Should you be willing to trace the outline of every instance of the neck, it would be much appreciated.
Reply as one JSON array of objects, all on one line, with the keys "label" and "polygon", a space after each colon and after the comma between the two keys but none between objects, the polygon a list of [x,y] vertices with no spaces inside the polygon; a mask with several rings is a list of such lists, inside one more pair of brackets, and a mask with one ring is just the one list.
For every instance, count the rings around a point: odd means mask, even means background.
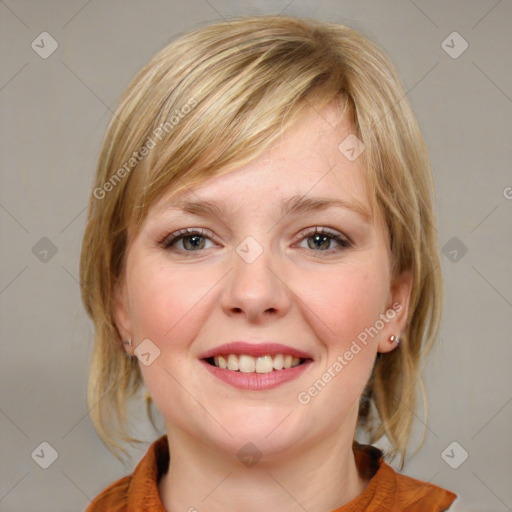
[{"label": "neck", "polygon": [[218,512],[228,510],[243,510],[247,512],[278,510],[285,512],[323,512],[341,507],[362,493],[368,482],[361,478],[357,469],[352,449],[353,436],[345,436],[339,430],[321,440],[311,441],[309,446],[302,446],[300,450],[295,446],[263,456],[253,465],[244,465],[235,454],[229,455],[210,444],[199,444],[182,430],[174,428],[167,428],[170,452],[170,467],[158,484],[163,505],[169,512],[206,510],[210,512]]}]

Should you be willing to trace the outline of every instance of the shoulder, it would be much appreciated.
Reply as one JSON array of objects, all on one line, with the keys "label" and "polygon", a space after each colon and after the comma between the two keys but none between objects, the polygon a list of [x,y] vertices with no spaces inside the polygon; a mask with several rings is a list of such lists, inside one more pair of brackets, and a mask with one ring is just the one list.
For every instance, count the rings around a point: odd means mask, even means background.
[{"label": "shoulder", "polygon": [[126,476],[111,484],[92,500],[85,512],[125,512],[129,510],[150,510],[154,512],[165,512],[159,493],[158,483],[162,475],[167,471],[169,463],[169,454],[167,437],[165,435],[153,442],[153,443],[133,471],[132,475]]},{"label": "shoulder", "polygon": [[383,460],[382,451],[370,445],[363,445],[356,443],[355,447],[356,462],[361,476],[369,481],[367,488],[360,497],[360,501],[367,506],[364,510],[384,512],[384,511],[403,512],[414,510],[416,512],[440,512],[447,511],[457,496],[452,492],[430,483],[415,479],[397,472]]},{"label": "shoulder", "polygon": [[128,490],[131,478],[130,476],[126,476],[111,484],[96,496],[89,505],[85,511],[86,512],[125,512],[128,501]]},{"label": "shoulder", "polygon": [[396,490],[395,500],[398,510],[409,510],[411,506],[415,506],[414,510],[421,512],[438,512],[447,511],[457,496],[452,492],[436,485],[415,479],[395,472],[392,468],[388,466],[389,470],[393,472],[395,476]]}]

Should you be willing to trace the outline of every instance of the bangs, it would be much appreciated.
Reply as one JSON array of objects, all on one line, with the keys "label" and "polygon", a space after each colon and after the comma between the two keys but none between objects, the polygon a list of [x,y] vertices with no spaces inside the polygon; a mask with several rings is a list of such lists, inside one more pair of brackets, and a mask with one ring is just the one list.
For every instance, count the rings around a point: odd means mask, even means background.
[{"label": "bangs", "polygon": [[[344,113],[349,103],[343,89],[343,73],[338,61],[313,39],[289,38],[289,33],[284,30],[281,39],[277,30],[258,31],[258,43],[255,48],[254,33],[245,24],[236,35],[237,45],[233,44],[228,37],[223,40],[193,45],[187,54],[180,55],[172,44],[147,65],[153,72],[143,100],[131,112],[127,123],[133,128],[126,142],[126,148],[145,147],[147,156],[134,166],[127,188],[126,222],[138,231],[150,208],[166,193],[179,193],[200,184],[209,178],[222,175],[242,166],[262,153],[303,113],[304,107],[309,106],[317,110],[335,100]],[[140,82],[147,73],[146,67],[134,81]],[[129,153],[120,159],[129,160]],[[139,133],[137,143],[132,139]]]}]

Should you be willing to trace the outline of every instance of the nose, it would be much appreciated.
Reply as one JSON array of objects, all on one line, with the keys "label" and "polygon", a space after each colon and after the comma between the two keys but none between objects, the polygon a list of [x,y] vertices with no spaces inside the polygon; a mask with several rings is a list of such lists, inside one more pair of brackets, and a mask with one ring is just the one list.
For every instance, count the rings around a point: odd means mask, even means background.
[{"label": "nose", "polygon": [[279,273],[268,250],[266,250],[254,261],[245,259],[235,251],[233,255],[233,270],[229,272],[222,291],[221,302],[224,313],[230,316],[244,317],[248,321],[254,323],[264,323],[283,316],[289,311],[291,299],[291,291],[284,279]]}]

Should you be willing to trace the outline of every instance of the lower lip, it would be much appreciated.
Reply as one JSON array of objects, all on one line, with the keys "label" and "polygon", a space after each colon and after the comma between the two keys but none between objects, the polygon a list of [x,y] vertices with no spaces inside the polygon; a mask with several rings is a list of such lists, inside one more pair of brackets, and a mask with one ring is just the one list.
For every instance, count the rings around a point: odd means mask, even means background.
[{"label": "lower lip", "polygon": [[247,373],[225,369],[221,369],[208,363],[204,360],[200,361],[212,375],[225,382],[237,388],[256,391],[266,390],[271,389],[297,378],[307,369],[313,361],[309,360],[298,366],[288,369],[274,370],[269,373]]}]

